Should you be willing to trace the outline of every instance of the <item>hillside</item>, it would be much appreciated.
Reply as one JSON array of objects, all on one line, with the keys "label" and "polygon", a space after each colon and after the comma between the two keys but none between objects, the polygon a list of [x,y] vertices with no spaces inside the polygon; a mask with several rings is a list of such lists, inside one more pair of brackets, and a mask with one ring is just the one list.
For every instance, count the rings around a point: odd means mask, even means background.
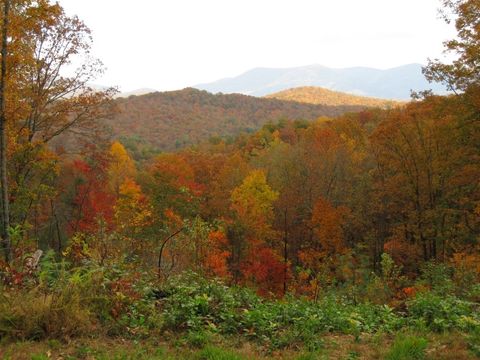
[{"label": "hillside", "polygon": [[365,96],[387,99],[406,100],[410,99],[410,90],[420,91],[431,88],[435,93],[444,94],[446,89],[441,85],[428,83],[422,73],[422,64],[411,64],[385,70],[363,67],[341,68],[331,68],[319,65],[313,65],[291,68],[256,68],[235,77],[222,79],[211,83],[199,84],[193,87],[215,93],[219,92],[226,93],[239,93],[257,96],[263,96],[295,87],[310,86],[317,86],[326,88],[331,90],[345,92]]},{"label": "hillside", "polygon": [[169,150],[207,140],[213,136],[234,136],[242,132],[250,132],[271,121],[275,122],[281,119],[300,120],[313,120],[323,116],[333,117],[348,112],[363,110],[366,106],[356,105],[331,106],[301,103],[274,99],[259,98],[237,94],[220,94],[214,95],[204,91],[188,88],[183,90],[167,92],[159,92],[125,98],[115,99],[119,112],[114,118],[107,120],[107,124],[111,129],[115,138],[133,139],[138,142],[142,142],[163,150]]},{"label": "hillside", "polygon": [[314,104],[319,104],[333,106],[354,105],[371,107],[388,108],[400,105],[402,103],[396,101],[360,96],[334,91],[319,87],[299,87],[286,90],[265,96],[268,98],[274,98],[280,100],[293,101]]}]

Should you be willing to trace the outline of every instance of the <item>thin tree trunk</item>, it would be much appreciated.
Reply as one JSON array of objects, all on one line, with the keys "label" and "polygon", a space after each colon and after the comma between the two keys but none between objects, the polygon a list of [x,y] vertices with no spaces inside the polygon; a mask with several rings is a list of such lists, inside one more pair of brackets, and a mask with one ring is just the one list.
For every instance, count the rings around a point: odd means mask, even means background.
[{"label": "thin tree trunk", "polygon": [[160,280],[161,277],[161,271],[163,252],[165,247],[168,241],[177,235],[182,231],[183,231],[183,228],[180,228],[180,229],[176,231],[167,237],[162,243],[159,251],[157,267],[157,271],[158,271],[157,275]]},{"label": "thin tree trunk", "polygon": [[288,266],[288,237],[287,216],[287,209],[285,209],[284,212],[284,269],[283,290],[283,295],[286,295],[287,291],[287,286]]},{"label": "thin tree trunk", "polygon": [[2,212],[2,242],[5,260],[8,263],[11,259],[11,243],[9,233],[10,222],[9,213],[8,183],[7,178],[7,153],[6,115],[5,98],[7,57],[8,34],[9,20],[10,0],[4,0],[2,33],[1,66],[0,85],[0,176]]}]

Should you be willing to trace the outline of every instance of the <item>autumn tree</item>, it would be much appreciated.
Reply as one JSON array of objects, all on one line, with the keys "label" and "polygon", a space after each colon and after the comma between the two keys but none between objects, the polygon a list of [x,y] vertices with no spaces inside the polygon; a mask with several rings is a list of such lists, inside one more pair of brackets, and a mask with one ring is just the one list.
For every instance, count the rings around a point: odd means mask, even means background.
[{"label": "autumn tree", "polygon": [[[195,174],[191,166],[181,154],[161,154],[152,161],[141,175],[139,182],[149,200],[152,210],[152,221],[151,228],[152,238],[158,249],[158,257],[157,266],[159,277],[167,276],[172,271],[185,268],[185,264],[192,263],[189,259],[193,255],[195,247],[195,238],[184,240],[192,222],[196,224],[203,224],[203,220],[198,218],[199,203],[203,192],[203,187],[196,182]],[[165,260],[170,257],[170,264],[166,269]],[[198,237],[197,240],[204,237]]]},{"label": "autumn tree", "polygon": [[478,88],[480,81],[480,70],[478,64],[480,60],[480,1],[476,0],[443,0],[443,18],[448,23],[454,21],[457,34],[456,38],[444,42],[445,52],[452,53],[458,57],[453,62],[449,64],[442,63],[439,59],[429,60],[428,64],[423,71],[426,77],[430,81],[435,81],[444,83],[450,91],[459,92],[465,92],[472,86]]},{"label": "autumn tree", "polygon": [[345,207],[335,207],[328,201],[320,197],[316,202],[312,213],[311,224],[314,234],[314,236],[308,244],[304,244],[299,253],[299,257],[302,263],[302,267],[308,276],[304,278],[308,281],[310,290],[314,298],[317,297],[320,285],[331,282],[336,268],[338,265],[340,257],[346,253],[348,249],[344,233],[344,228],[349,210]]},{"label": "autumn tree", "polygon": [[434,97],[419,103],[413,103],[406,108],[393,113],[390,118],[381,124],[372,136],[373,150],[383,175],[378,178],[382,183],[383,194],[389,203],[388,210],[392,225],[390,241],[402,241],[419,247],[425,260],[444,258],[456,247],[471,241],[475,231],[471,225],[478,195],[477,187],[479,174],[478,155],[474,147],[469,146],[463,142],[463,129],[458,129],[455,108],[449,108],[450,100]]},{"label": "autumn tree", "polygon": [[295,161],[299,171],[295,174],[296,178],[294,185],[302,190],[298,192],[300,204],[298,208],[300,240],[296,247],[298,252],[306,244],[311,243],[315,235],[311,220],[315,204],[319,198],[325,199],[335,205],[344,204],[351,193],[353,176],[351,150],[345,138],[332,127],[327,120],[315,123],[303,132],[295,152]]},{"label": "autumn tree", "polygon": [[262,241],[266,241],[272,238],[271,222],[273,219],[273,203],[278,197],[278,193],[272,190],[268,184],[264,172],[260,170],[253,170],[244,180],[242,184],[233,190],[231,197],[232,207],[239,219],[247,229],[251,237],[255,238]]},{"label": "autumn tree", "polygon": [[168,208],[183,218],[194,217],[198,207],[198,202],[199,198],[202,193],[202,187],[195,181],[195,174],[189,163],[180,154],[161,154],[155,158],[142,175],[142,179],[143,187],[150,198],[156,214],[161,217]]},{"label": "autumn tree", "polygon": [[130,243],[126,246],[133,252],[136,250],[142,250],[146,247],[141,235],[151,223],[152,214],[151,205],[138,184],[132,179],[126,177],[118,189],[118,193],[116,202],[114,206],[114,216],[116,227],[116,231],[123,236],[123,241]]},{"label": "autumn tree", "polygon": [[[233,188],[239,183],[232,185],[227,183],[230,177],[234,177],[235,170],[225,148],[211,147],[209,146],[201,149],[187,149],[182,152],[182,156],[192,169],[194,174],[195,180],[202,192],[202,200],[199,205],[199,214],[205,219],[211,221],[218,217],[226,215],[225,210],[229,205],[229,194]],[[229,171],[224,171],[225,167],[228,167]],[[239,182],[244,178],[242,177]]]},{"label": "autumn tree", "polygon": [[228,265],[228,261],[231,255],[229,248],[228,240],[224,231],[220,230],[212,230],[208,235],[208,248],[205,255],[204,260],[204,266],[206,274],[222,278],[230,278],[230,271]]},{"label": "autumn tree", "polygon": [[282,241],[280,252],[281,251],[285,267],[283,281],[284,293],[287,292],[288,285],[287,280],[290,266],[297,266],[298,240],[302,238],[302,231],[301,227],[304,204],[303,200],[304,196],[304,189],[302,186],[302,163],[299,159],[298,147],[295,147],[278,139],[262,155],[258,161],[268,170],[269,177],[272,187],[280,194],[274,205],[274,225],[281,235]]},{"label": "autumn tree", "polygon": [[114,226],[114,213],[115,195],[110,192],[108,187],[109,181],[107,170],[109,162],[109,157],[106,151],[90,149],[92,151],[86,159],[78,159],[74,160],[72,165],[75,173],[75,180],[73,183],[72,215],[68,227],[68,233],[73,234],[80,232],[88,233],[92,234],[98,231],[102,221],[110,231]]},{"label": "autumn tree", "polygon": [[208,203],[208,209],[206,209],[206,216],[213,218],[232,218],[231,210],[231,194],[234,189],[241,185],[241,184],[250,171],[250,167],[246,159],[237,152],[232,154],[228,154],[219,166],[213,178],[206,187],[205,195],[205,199]]},{"label": "autumn tree", "polygon": [[235,212],[239,222],[245,230],[246,246],[235,248],[234,252],[240,253],[236,257],[239,263],[234,265],[239,267],[246,280],[256,285],[260,291],[281,294],[283,290],[284,270],[286,266],[279,255],[272,249],[276,234],[272,227],[273,215],[273,203],[278,197],[278,193],[272,190],[268,183],[264,172],[260,170],[253,170],[244,180],[241,185],[234,189],[231,196],[232,208]]},{"label": "autumn tree", "polygon": [[[53,194],[47,194],[43,188],[52,184],[50,177],[44,171],[47,167],[54,168],[56,160],[54,155],[45,155],[52,150],[52,142],[68,131],[74,131],[76,136],[90,134],[97,123],[97,119],[106,115],[110,109],[104,105],[110,100],[113,90],[102,92],[93,91],[88,85],[102,70],[101,63],[90,56],[91,41],[90,30],[76,17],[68,17],[59,4],[52,4],[48,1],[28,1],[19,0],[2,2],[4,10],[10,10],[2,25],[4,30],[9,30],[2,51],[2,62],[4,66],[3,113],[4,134],[8,133],[9,143],[5,149],[9,156],[5,180],[10,182],[11,186],[7,193],[12,211],[2,218],[6,220],[10,217],[12,224],[28,227],[32,210],[36,212]],[[8,233],[8,224],[2,227],[2,233]],[[74,71],[72,64],[75,62],[80,64]],[[45,166],[37,166],[44,161],[50,162]],[[47,177],[49,183],[38,181]],[[46,196],[37,196],[43,192]],[[6,186],[2,187],[7,194]],[[8,206],[7,201],[2,206]]]},{"label": "autumn tree", "polygon": [[345,250],[347,246],[343,233],[342,225],[345,223],[346,217],[349,211],[347,207],[335,207],[330,203],[324,199],[319,198],[316,202],[313,211],[311,220],[315,235],[318,240],[318,244],[317,248],[327,257],[342,254]]},{"label": "autumn tree", "polygon": [[[67,16],[62,8],[57,4],[50,5],[48,1],[42,1],[28,10],[37,19],[34,25],[24,30],[24,36],[28,36],[28,44],[32,52],[32,60],[28,68],[27,82],[22,90],[25,100],[28,104],[28,112],[23,121],[19,121],[18,132],[26,134],[27,140],[31,142],[47,143],[67,130],[73,130],[77,136],[81,136],[85,131],[94,126],[98,118],[105,116],[108,108],[104,106],[115,90],[109,89],[103,92],[95,91],[89,85],[103,70],[102,63],[91,56],[92,37],[89,28],[75,16],[71,17]],[[76,61],[80,61],[80,65],[67,72],[66,67]]]},{"label": "autumn tree", "polygon": [[118,196],[120,192],[120,187],[124,184],[127,179],[133,180],[136,174],[136,170],[135,165],[133,161],[122,144],[118,141],[114,141],[111,146],[109,151],[110,159],[107,171],[109,179],[109,185],[112,192]]},{"label": "autumn tree", "polygon": [[457,34],[456,38],[444,42],[445,52],[454,55],[455,59],[450,63],[444,63],[438,59],[430,60],[428,65],[422,70],[429,81],[441,82],[457,95],[457,113],[463,115],[456,118],[458,125],[464,129],[464,141],[470,143],[479,151],[480,137],[480,69],[479,65],[480,59],[480,0],[443,0],[444,8],[443,12],[444,18],[447,23],[454,21]]}]

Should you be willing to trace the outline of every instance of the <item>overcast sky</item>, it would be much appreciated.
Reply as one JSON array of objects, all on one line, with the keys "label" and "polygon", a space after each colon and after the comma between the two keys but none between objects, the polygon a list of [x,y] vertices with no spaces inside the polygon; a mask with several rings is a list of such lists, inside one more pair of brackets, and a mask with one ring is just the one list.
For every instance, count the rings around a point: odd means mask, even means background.
[{"label": "overcast sky", "polygon": [[58,0],[69,15],[77,14],[92,30],[94,39],[94,55],[102,60],[107,68],[105,75],[97,80],[98,84],[119,86],[123,92],[146,87],[161,90],[172,90],[237,75],[255,67],[287,67],[317,64],[334,67],[369,66],[383,69],[410,63],[425,63],[427,58],[441,57],[442,42],[454,35],[453,25],[449,26],[437,17],[440,0],[134,0]]}]

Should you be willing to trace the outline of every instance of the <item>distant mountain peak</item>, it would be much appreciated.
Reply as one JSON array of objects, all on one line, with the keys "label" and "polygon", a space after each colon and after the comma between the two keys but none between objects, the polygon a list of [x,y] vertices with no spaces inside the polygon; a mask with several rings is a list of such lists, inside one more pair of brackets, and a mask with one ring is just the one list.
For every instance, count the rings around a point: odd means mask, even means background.
[{"label": "distant mountain peak", "polygon": [[263,96],[296,87],[307,86],[314,86],[326,88],[331,90],[384,99],[403,100],[409,99],[411,90],[418,91],[429,89],[441,94],[447,92],[441,84],[429,84],[422,74],[422,64],[413,63],[387,69],[378,69],[366,67],[331,68],[317,64],[313,64],[305,66],[288,68],[267,68],[261,67],[252,69],[238,76],[219,80],[211,83],[199,84],[193,87],[215,93],[239,93],[257,96]]}]

